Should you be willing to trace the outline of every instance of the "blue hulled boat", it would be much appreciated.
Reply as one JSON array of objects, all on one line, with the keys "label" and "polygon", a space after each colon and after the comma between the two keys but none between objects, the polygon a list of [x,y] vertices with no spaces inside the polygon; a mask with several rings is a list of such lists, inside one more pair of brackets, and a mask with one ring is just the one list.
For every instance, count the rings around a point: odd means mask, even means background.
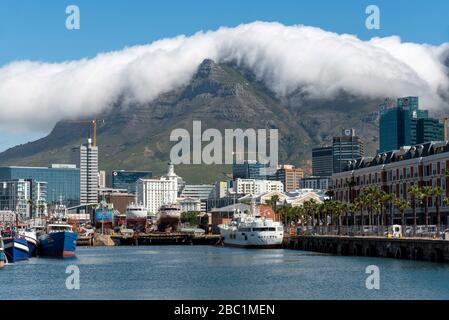
[{"label": "blue hulled boat", "polygon": [[29,256],[29,250],[28,245],[26,239],[16,236],[15,232],[11,231],[6,231],[2,233],[4,246],[4,252],[9,263],[10,262],[14,262],[22,260],[28,260]]},{"label": "blue hulled boat", "polygon": [[38,256],[59,257],[74,257],[76,248],[77,233],[73,232],[71,225],[61,224],[51,224],[47,226],[47,233],[39,237]]},{"label": "blue hulled boat", "polygon": [[4,245],[3,240],[0,234],[0,269],[4,267],[6,263],[6,257],[4,251]]},{"label": "blue hulled boat", "polygon": [[29,249],[29,257],[35,257],[36,255],[38,243],[36,232],[32,229],[28,228],[27,229],[21,230],[19,232],[20,237],[25,239],[27,241],[27,245]]}]

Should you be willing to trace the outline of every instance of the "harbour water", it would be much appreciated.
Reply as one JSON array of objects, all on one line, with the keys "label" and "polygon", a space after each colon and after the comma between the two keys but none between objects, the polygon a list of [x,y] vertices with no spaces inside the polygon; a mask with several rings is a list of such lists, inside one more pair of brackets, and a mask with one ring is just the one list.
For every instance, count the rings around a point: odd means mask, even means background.
[{"label": "harbour water", "polygon": [[[449,299],[449,265],[391,259],[335,256],[292,250],[250,250],[209,246],[142,246],[138,247],[82,247],[77,249],[77,257],[72,259],[53,259],[37,258],[9,265],[0,271],[0,300],[9,299],[198,299],[398,299]],[[364,271],[368,265],[377,265],[380,270],[380,290],[368,290],[365,283],[368,276]],[[80,273],[80,290],[70,290],[66,288],[66,268],[70,265],[78,265]]]}]

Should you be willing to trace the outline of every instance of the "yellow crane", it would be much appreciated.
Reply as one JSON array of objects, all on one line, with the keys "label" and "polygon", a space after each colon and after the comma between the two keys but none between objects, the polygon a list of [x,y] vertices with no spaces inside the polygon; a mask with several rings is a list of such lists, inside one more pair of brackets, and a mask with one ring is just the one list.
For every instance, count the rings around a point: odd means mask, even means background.
[{"label": "yellow crane", "polygon": [[90,123],[92,127],[92,145],[95,146],[97,145],[96,136],[97,122],[97,118],[90,120],[68,120],[65,122],[72,123]]}]

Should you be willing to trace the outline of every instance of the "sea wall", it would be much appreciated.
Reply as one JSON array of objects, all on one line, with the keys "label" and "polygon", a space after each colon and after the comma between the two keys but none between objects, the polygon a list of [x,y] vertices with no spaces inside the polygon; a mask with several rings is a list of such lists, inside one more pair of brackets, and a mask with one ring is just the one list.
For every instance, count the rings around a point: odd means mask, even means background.
[{"label": "sea wall", "polygon": [[337,255],[379,257],[416,260],[438,262],[449,262],[449,241],[443,240],[421,239],[414,238],[402,239],[398,239],[379,237],[355,237],[333,236],[293,236],[286,243],[287,248],[301,250],[333,254]]}]

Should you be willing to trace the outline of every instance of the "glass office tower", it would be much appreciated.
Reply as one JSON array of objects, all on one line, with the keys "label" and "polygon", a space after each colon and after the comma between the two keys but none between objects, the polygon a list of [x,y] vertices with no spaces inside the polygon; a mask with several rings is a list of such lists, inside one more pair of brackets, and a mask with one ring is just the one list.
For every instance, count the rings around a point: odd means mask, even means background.
[{"label": "glass office tower", "polygon": [[50,167],[22,167],[18,166],[0,167],[0,180],[13,180],[24,179],[46,182],[46,197],[47,203],[52,204],[57,203],[61,200],[63,204],[69,207],[78,205],[80,200],[80,170],[74,165],[53,165]]},{"label": "glass office tower", "polygon": [[396,106],[389,106],[381,105],[379,131],[380,142],[378,151],[382,152],[400,149],[403,146],[409,146],[432,141],[440,141],[444,140],[444,125],[437,119],[430,118],[427,110],[419,110],[419,97],[404,97],[397,100]]},{"label": "glass office tower", "polygon": [[113,170],[112,173],[111,185],[113,189],[125,189],[131,193],[136,193],[136,183],[140,178],[144,178],[148,179],[152,178],[152,171],[139,171],[117,170]]}]

